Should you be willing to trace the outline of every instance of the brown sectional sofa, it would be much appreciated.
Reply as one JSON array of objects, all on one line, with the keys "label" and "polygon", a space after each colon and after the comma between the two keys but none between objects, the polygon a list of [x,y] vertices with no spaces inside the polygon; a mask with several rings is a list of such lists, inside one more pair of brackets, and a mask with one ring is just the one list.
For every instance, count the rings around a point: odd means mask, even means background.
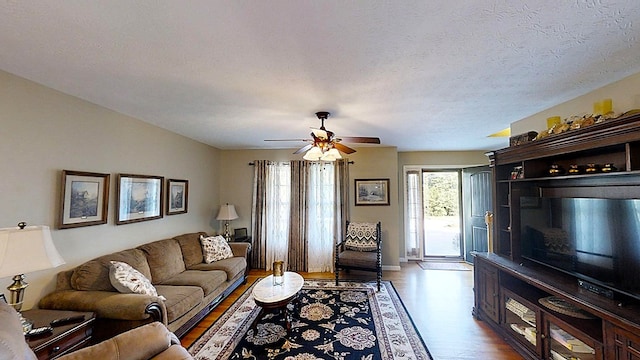
[{"label": "brown sectional sofa", "polygon": [[[100,341],[138,326],[155,321],[163,322],[168,329],[180,337],[211,311],[215,306],[246,280],[247,268],[247,259],[250,248],[250,243],[229,243],[235,257],[207,264],[203,262],[203,255],[199,237],[207,234],[200,232],[180,235],[173,238],[152,242],[133,248],[102,256],[84,263],[73,269],[58,273],[55,291],[39,301],[39,308],[84,311],[94,311],[97,317],[94,333],[96,340]],[[119,293],[111,284],[109,277],[109,267],[112,260],[126,262],[147,277],[157,289],[158,295],[164,296],[167,300],[163,300],[158,296]]]}]

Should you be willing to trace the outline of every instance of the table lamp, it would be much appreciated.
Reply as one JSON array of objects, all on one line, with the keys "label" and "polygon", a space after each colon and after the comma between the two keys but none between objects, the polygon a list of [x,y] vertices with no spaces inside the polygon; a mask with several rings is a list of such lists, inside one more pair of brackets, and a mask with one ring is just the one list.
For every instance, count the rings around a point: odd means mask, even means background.
[{"label": "table lamp", "polygon": [[[23,305],[25,290],[29,285],[24,281],[25,273],[54,268],[65,263],[55,247],[52,240],[49,226],[27,226],[25,222],[20,222],[17,227],[0,229],[0,278],[14,275],[12,284],[6,288],[10,291],[10,305],[19,313]],[[23,328],[25,332],[31,329],[32,325],[28,320],[22,318]]]},{"label": "table lamp", "polygon": [[227,241],[230,241],[231,237],[229,229],[229,220],[233,220],[238,218],[234,205],[227,204],[225,205],[221,205],[216,220],[225,220],[225,231],[224,236]]}]

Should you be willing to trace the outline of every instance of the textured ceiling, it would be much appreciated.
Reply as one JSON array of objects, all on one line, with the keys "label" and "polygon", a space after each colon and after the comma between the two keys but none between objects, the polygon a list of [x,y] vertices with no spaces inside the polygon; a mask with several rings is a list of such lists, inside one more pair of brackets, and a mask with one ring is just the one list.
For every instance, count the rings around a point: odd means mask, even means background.
[{"label": "textured ceiling", "polygon": [[485,150],[506,146],[507,140],[486,137],[518,120],[640,71],[640,1],[571,0],[327,1],[259,1],[57,0],[7,0],[0,2],[0,69],[223,149],[293,148],[304,143],[264,143],[263,139],[308,139],[309,128],[320,126],[313,113],[324,109],[334,114],[325,125],[339,136],[379,136],[383,145],[397,146],[400,151],[427,150]]}]

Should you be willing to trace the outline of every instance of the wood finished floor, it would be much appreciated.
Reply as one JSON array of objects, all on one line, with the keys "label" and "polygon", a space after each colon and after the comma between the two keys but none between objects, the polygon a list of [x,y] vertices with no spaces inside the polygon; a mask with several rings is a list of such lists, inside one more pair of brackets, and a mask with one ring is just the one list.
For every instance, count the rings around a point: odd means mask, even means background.
[{"label": "wood finished floor", "polygon": [[[471,314],[473,303],[473,271],[422,270],[416,263],[411,262],[401,265],[402,271],[385,271],[382,279],[392,281],[423,339],[433,357],[438,360],[464,359],[521,360],[522,358],[484,323],[473,318]],[[223,302],[195,327],[181,339],[182,345],[188,348],[254,281],[269,274],[260,270],[251,270],[247,284],[242,286]],[[347,277],[369,279],[375,278],[375,274],[352,271]],[[333,278],[333,273],[301,273],[306,278]]]}]

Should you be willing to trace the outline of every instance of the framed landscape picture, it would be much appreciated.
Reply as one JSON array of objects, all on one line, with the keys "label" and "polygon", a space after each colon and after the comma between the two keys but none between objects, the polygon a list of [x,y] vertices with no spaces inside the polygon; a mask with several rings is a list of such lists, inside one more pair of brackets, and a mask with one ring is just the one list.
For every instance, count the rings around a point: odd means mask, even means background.
[{"label": "framed landscape picture", "polygon": [[169,179],[167,182],[167,209],[166,214],[171,215],[187,213],[188,209],[188,180]]},{"label": "framed landscape picture", "polygon": [[385,205],[390,205],[389,196],[389,179],[355,179],[355,205],[358,206]]},{"label": "framed landscape picture", "polygon": [[164,178],[159,176],[138,175],[126,174],[119,174],[117,186],[117,201],[118,207],[116,215],[116,223],[118,225],[151,220],[162,218],[163,200],[163,186]]},{"label": "framed landscape picture", "polygon": [[106,174],[66,170],[62,170],[62,186],[59,222],[59,228],[63,229],[103,224],[107,222],[108,199],[110,174]]}]

